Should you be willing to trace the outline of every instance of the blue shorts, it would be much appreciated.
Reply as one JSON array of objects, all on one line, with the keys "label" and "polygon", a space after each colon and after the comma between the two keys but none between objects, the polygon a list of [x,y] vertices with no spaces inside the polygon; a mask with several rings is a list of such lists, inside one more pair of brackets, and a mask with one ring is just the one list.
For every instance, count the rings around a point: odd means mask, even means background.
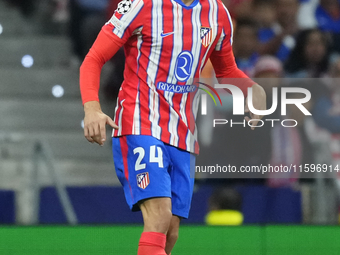
[{"label": "blue shorts", "polygon": [[114,162],[117,176],[123,186],[126,200],[131,210],[136,211],[140,210],[138,204],[139,201],[156,197],[170,197],[172,202],[172,213],[183,218],[188,218],[193,191],[194,179],[190,177],[190,170],[194,175],[195,167],[195,155],[188,152],[167,144],[151,136],[141,135],[125,135],[127,136],[115,137],[112,138],[112,145]]}]

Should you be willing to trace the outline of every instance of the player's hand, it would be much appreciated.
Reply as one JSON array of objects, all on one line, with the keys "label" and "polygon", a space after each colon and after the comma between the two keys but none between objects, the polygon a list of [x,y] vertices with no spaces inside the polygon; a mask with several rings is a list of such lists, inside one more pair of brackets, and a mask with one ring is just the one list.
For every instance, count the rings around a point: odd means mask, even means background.
[{"label": "player's hand", "polygon": [[[252,86],[253,97],[252,100],[254,108],[258,110],[266,110],[266,94],[264,90],[260,85],[256,84]],[[263,116],[252,114],[254,113],[250,112],[248,105],[248,97],[246,100],[245,113],[249,113],[250,117],[246,116],[245,115],[245,119],[248,123],[251,120],[255,120],[251,122],[252,126],[251,129],[254,130],[258,123],[258,120],[262,119]]]},{"label": "player's hand", "polygon": [[102,146],[103,146],[105,141],[106,141],[106,124],[110,125],[113,129],[118,129],[118,127],[111,118],[102,112],[99,102],[95,101],[91,101],[84,104],[85,117],[84,118],[84,135],[89,142],[94,143],[94,142]]}]

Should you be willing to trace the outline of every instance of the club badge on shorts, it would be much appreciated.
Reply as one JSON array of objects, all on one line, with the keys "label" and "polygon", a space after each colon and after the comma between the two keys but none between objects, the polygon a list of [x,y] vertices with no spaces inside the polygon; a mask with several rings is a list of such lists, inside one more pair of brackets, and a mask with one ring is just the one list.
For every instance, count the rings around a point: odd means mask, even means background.
[{"label": "club badge on shorts", "polygon": [[211,44],[212,38],[212,28],[210,27],[204,27],[202,26],[200,30],[200,35],[202,44],[206,47]]},{"label": "club badge on shorts", "polygon": [[137,177],[137,183],[138,187],[143,188],[141,189],[145,189],[149,184],[150,183],[149,174],[150,173],[146,172],[144,173],[139,174],[135,177]]}]

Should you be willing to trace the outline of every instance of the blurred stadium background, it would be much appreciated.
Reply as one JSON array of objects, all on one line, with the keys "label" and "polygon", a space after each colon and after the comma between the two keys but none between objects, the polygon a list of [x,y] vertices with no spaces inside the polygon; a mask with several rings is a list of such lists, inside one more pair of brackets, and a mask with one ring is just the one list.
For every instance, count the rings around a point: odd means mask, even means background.
[{"label": "blurred stadium background", "polygon": [[[135,254],[142,223],[141,214],[129,212],[122,190],[114,172],[110,144],[100,147],[89,144],[83,136],[82,125],[83,111],[80,98],[78,80],[79,66],[101,27],[114,11],[119,0],[0,0],[0,255],[31,254]],[[255,135],[236,129],[209,135],[209,131],[203,132],[201,163],[209,157],[209,144],[224,135],[227,143],[235,145],[230,149],[226,148],[227,162],[236,166],[274,163],[281,164],[338,164],[340,152],[340,1],[333,0],[224,0],[231,12],[235,24],[234,50],[236,59],[241,69],[254,78],[316,78],[319,84],[313,84],[313,116],[303,120],[297,131],[285,134],[286,145],[270,137],[268,130],[256,131]],[[340,254],[339,203],[339,175],[334,174],[326,176],[269,176],[265,178],[235,180],[199,178],[195,188],[190,219],[184,220],[179,239],[173,254],[259,254],[263,255],[310,254]],[[101,103],[104,112],[112,116],[124,66],[124,56],[121,52],[103,68],[102,77]],[[279,162],[271,152],[279,150],[286,159]],[[215,116],[230,116],[230,109],[220,109]],[[204,76],[211,78],[213,73],[208,63]],[[260,140],[261,146],[250,146]],[[327,80],[332,79],[333,83],[327,85]]]}]

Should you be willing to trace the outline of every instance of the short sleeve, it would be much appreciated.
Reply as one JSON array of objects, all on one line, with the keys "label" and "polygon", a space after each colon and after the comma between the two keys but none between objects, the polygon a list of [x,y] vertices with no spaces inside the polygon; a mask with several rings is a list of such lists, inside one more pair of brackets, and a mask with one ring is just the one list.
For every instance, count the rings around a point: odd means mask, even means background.
[{"label": "short sleeve", "polygon": [[125,42],[134,34],[140,32],[143,26],[143,22],[144,18],[143,19],[144,0],[122,0],[118,5],[113,15],[109,21],[105,25],[103,29],[106,33],[112,33],[123,40]]}]

